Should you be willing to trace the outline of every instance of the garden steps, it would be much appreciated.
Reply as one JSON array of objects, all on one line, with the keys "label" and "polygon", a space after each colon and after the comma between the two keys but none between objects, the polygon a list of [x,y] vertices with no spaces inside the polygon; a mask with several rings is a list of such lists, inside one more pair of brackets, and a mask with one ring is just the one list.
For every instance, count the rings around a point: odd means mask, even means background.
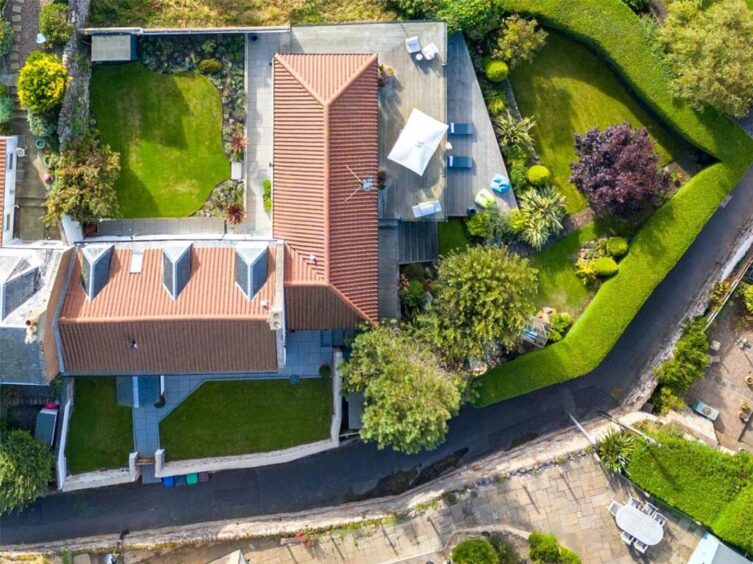
[{"label": "garden steps", "polygon": [[438,257],[438,223],[434,221],[400,221],[398,225],[398,248],[399,246],[398,258],[399,264],[419,263],[435,261]]}]

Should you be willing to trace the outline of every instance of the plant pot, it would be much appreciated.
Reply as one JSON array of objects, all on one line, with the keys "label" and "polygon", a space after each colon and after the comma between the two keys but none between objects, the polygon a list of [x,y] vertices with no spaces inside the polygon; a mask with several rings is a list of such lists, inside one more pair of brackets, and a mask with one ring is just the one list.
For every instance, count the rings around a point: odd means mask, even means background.
[{"label": "plant pot", "polygon": [[48,145],[44,139],[40,138],[35,141],[35,145],[36,149],[41,150],[46,149],[44,148]]},{"label": "plant pot", "polygon": [[747,385],[749,386],[753,386],[753,375],[748,375],[745,380]]}]

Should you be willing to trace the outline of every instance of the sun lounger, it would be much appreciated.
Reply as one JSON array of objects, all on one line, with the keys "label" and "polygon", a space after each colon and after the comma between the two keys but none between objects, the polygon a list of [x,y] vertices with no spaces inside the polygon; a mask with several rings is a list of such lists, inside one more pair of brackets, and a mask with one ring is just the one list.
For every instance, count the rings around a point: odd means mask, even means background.
[{"label": "sun lounger", "polygon": [[453,169],[472,169],[474,160],[470,157],[462,156],[456,156],[450,155],[448,158],[448,168]]},{"label": "sun lounger", "polygon": [[474,127],[472,123],[457,123],[451,122],[449,125],[449,134],[451,135],[466,136],[473,135],[474,131]]}]

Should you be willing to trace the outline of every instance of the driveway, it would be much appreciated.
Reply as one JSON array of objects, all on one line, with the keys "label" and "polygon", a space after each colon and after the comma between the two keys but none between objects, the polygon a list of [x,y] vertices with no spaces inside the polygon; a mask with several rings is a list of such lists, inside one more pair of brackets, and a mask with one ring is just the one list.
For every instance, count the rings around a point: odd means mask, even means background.
[{"label": "driveway", "polygon": [[710,275],[718,271],[739,235],[753,216],[753,172],[751,168],[736,188],[728,204],[717,211],[683,258],[652,295],[600,367],[586,376],[479,410],[468,408],[452,421],[447,441],[434,451],[409,456],[389,451],[378,451],[374,445],[355,442],[341,448],[284,465],[215,474],[209,482],[192,488],[165,489],[158,485],[132,485],[73,493],[51,495],[38,500],[24,511],[3,517],[0,523],[0,544],[28,543],[109,533],[114,535],[126,528],[133,531],[175,525],[300,510],[339,503],[354,496],[384,492],[385,488],[373,489],[382,481],[403,471],[424,467],[456,454],[465,463],[478,457],[568,425],[567,412],[574,412],[584,419],[596,417],[596,410],[616,408],[619,397],[633,387],[643,368],[672,334]]}]

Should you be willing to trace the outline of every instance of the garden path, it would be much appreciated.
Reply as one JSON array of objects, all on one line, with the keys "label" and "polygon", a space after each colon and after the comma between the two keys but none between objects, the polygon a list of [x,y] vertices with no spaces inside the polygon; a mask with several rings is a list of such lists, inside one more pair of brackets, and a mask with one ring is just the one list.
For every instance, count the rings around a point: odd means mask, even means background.
[{"label": "garden path", "polygon": [[289,34],[285,32],[247,36],[246,43],[247,122],[246,175],[246,205],[248,221],[252,223],[255,231],[260,234],[271,234],[272,225],[270,216],[264,211],[262,182],[272,178],[271,164],[273,160],[273,129],[272,60]]},{"label": "garden path", "polygon": [[[9,0],[10,20],[14,33],[14,41],[8,58],[9,62],[9,70],[13,77],[11,83],[15,83],[16,75],[30,53],[39,48],[36,42],[36,38],[38,31],[38,21],[40,10],[50,0]],[[9,9],[6,8],[6,15]]]}]

